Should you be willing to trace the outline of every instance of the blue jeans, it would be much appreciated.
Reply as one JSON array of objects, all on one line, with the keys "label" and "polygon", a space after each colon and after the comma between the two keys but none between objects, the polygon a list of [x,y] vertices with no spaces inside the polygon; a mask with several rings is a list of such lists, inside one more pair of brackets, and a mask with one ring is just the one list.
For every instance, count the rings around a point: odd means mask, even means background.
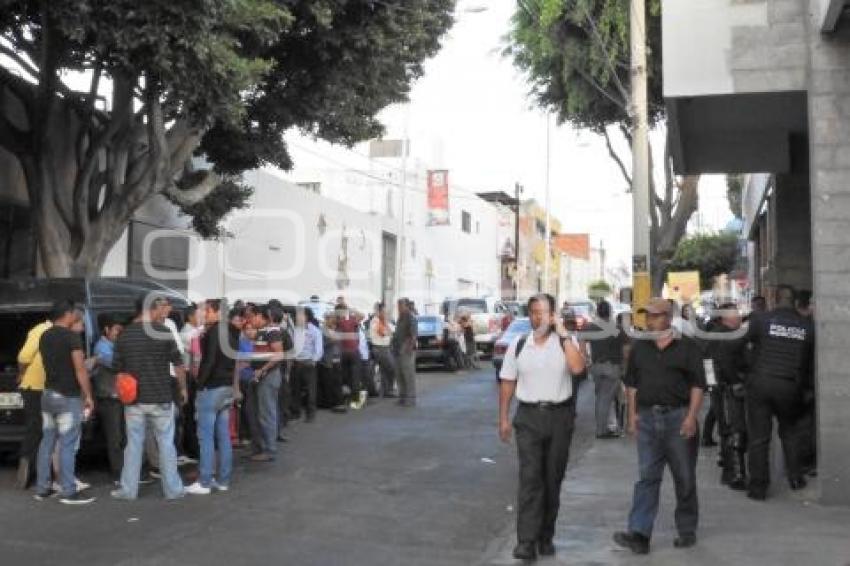
[{"label": "blue jeans", "polygon": [[159,454],[159,467],[163,492],[166,499],[175,499],[183,496],[184,492],[183,482],[177,470],[176,453],[174,442],[175,425],[173,403],[139,404],[125,406],[125,417],[127,441],[124,454],[124,465],[121,476],[121,498],[132,499],[137,498],[139,480],[144,450],[146,424],[149,424],[155,436]]},{"label": "blue jeans", "polygon": [[259,423],[262,431],[263,451],[269,454],[275,454],[277,450],[277,437],[279,433],[278,397],[282,378],[279,368],[268,373],[257,385]]},{"label": "blue jeans", "polygon": [[666,411],[641,406],[638,411],[639,417],[637,439],[639,467],[639,480],[635,483],[632,509],[629,518],[629,531],[651,538],[659,502],[659,494],[665,466],[669,466],[675,485],[676,500],[675,521],[679,535],[696,534],[698,522],[698,506],[696,472],[699,433],[689,439],[681,436],[680,429],[688,411],[687,406]]},{"label": "blue jeans", "polygon": [[217,444],[219,458],[218,473],[218,484],[228,486],[232,475],[232,448],[230,436],[230,412],[233,402],[233,388],[228,386],[198,390],[195,403],[198,439],[200,447],[199,479],[201,486],[208,487],[212,486],[215,464],[215,449]]},{"label": "blue jeans", "polygon": [[81,432],[82,410],[82,400],[78,397],[67,397],[47,388],[43,394],[41,403],[42,419],[42,434],[37,457],[37,488],[40,493],[48,492],[51,485],[51,458],[58,439],[59,445],[60,482],[63,496],[70,496],[76,492],[75,473],[75,461]]}]

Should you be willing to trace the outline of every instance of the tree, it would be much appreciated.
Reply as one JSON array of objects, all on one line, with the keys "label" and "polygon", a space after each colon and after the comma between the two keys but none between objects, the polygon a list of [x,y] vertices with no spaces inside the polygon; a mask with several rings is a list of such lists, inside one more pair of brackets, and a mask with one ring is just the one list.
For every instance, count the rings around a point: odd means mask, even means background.
[{"label": "tree", "polygon": [[596,280],[598,281],[591,282],[588,287],[588,296],[593,299],[601,299],[609,295],[612,291],[611,286],[604,280]]},{"label": "tree", "polygon": [[[631,121],[629,20],[630,0],[519,0],[505,52],[526,75],[531,87],[530,94],[539,106],[555,114],[560,123],[566,122],[604,136],[610,156],[630,188],[632,183],[626,160],[617,152],[610,133],[618,132],[631,144]],[[658,293],[663,285],[664,275],[678,243],[685,234],[688,221],[698,207],[697,176],[677,177],[674,173],[669,148],[665,143],[664,160],[664,180],[660,187],[652,174],[650,178],[650,213],[653,290]],[[650,127],[659,124],[665,117],[661,73],[661,0],[648,0],[647,30],[649,114]]]},{"label": "tree", "polygon": [[744,176],[740,174],[732,174],[727,176],[726,180],[727,184],[727,199],[729,203],[730,210],[737,219],[743,218],[742,203],[743,196]]},{"label": "tree", "polygon": [[[239,173],[264,164],[292,167],[282,134],[293,127],[330,141],[350,144],[382,133],[375,114],[389,104],[405,100],[412,81],[422,74],[422,61],[438,51],[440,38],[451,23],[452,0],[424,0],[413,6],[401,0],[188,0],[180,2],[161,0],[0,0],[0,150],[14,157],[15,172],[6,172],[8,179],[22,179],[31,209],[41,265],[48,276],[95,275],[134,212],[152,196],[163,194],[193,217],[193,224],[205,237],[219,234],[218,220],[235,206],[243,205],[251,190],[239,184]],[[191,158],[202,155],[212,168],[196,171]]]},{"label": "tree", "polygon": [[697,235],[683,239],[678,245],[669,267],[673,271],[699,271],[702,289],[711,288],[714,277],[732,272],[738,259],[738,239],[736,234],[724,232],[716,234]]}]

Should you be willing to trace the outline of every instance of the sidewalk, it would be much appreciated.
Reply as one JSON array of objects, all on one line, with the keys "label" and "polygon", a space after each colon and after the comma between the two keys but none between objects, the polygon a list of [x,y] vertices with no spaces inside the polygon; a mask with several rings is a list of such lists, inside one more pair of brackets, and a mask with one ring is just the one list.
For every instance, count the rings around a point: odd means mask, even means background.
[{"label": "sidewalk", "polygon": [[[553,559],[539,559],[540,564],[598,565],[709,566],[759,566],[763,565],[850,566],[850,508],[823,507],[814,502],[816,482],[801,492],[793,493],[785,488],[784,479],[779,478],[767,502],[755,502],[719,484],[720,469],[716,465],[717,448],[701,449],[698,470],[701,519],[698,546],[687,550],[674,549],[673,542],[676,533],[673,518],[675,501],[671,476],[666,472],[662,490],[662,501],[649,556],[636,556],[616,546],[611,539],[613,531],[625,529],[637,467],[636,448],[632,440],[625,439],[596,441],[577,462],[571,462],[562,492],[562,503],[555,540],[558,555]],[[512,535],[499,550],[491,564],[518,564],[511,556],[514,541]]]}]

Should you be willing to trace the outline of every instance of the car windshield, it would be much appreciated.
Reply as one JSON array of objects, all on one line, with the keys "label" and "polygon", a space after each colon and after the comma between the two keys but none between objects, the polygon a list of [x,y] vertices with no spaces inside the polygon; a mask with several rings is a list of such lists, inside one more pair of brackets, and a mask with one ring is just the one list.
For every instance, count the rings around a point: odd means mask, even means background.
[{"label": "car windshield", "polygon": [[485,300],[465,299],[457,300],[456,310],[464,310],[472,314],[485,313],[487,312],[487,304]]},{"label": "car windshield", "polygon": [[525,333],[530,332],[531,328],[530,321],[529,319],[519,319],[515,320],[510,324],[505,333],[511,335]]},{"label": "car windshield", "polygon": [[417,326],[418,334],[433,334],[437,332],[439,328],[440,320],[438,317],[417,317]]}]

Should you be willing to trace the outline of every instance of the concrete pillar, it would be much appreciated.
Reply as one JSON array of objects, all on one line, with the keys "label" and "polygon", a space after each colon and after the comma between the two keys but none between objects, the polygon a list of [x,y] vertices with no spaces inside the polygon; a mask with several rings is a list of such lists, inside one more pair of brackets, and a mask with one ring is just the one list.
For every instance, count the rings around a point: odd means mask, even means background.
[{"label": "concrete pillar", "polygon": [[809,106],[811,181],[812,241],[814,281],[814,294],[816,301],[816,334],[819,467],[822,503],[850,505],[850,364],[847,359],[850,348],[850,41],[839,37],[824,37],[819,30],[820,3],[813,0],[809,2],[810,77]]},{"label": "concrete pillar", "polygon": [[776,230],[775,235],[777,244],[775,248],[776,254],[772,260],[775,267],[773,283],[791,285],[798,289],[810,290],[812,286],[811,227],[809,177],[805,174],[784,174],[776,176],[775,207]]}]

